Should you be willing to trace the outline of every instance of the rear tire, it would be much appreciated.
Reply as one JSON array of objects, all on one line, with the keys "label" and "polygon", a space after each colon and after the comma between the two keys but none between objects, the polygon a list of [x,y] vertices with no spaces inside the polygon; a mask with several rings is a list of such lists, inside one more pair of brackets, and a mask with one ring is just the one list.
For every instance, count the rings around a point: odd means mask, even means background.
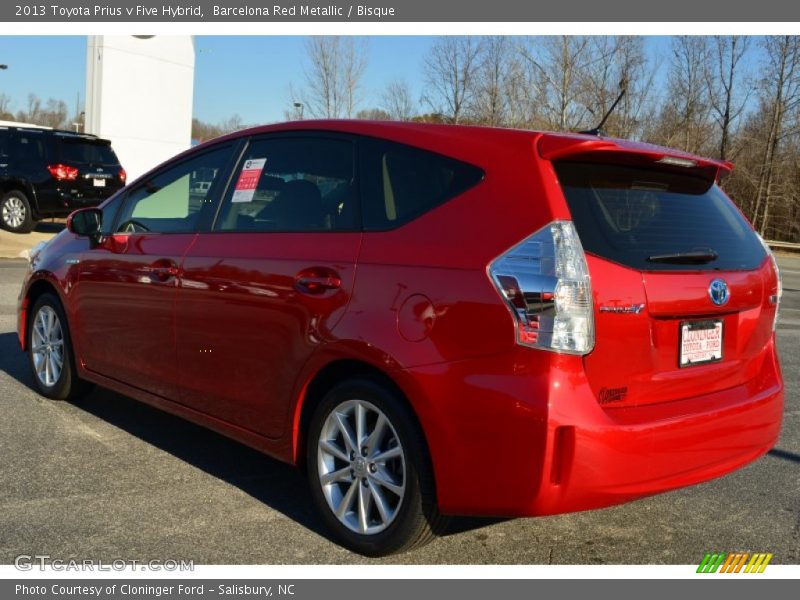
[{"label": "rear tire", "polygon": [[92,386],[77,377],[71,340],[64,311],[58,298],[51,293],[45,293],[38,298],[29,314],[26,335],[26,346],[35,387],[43,396],[55,400],[69,400],[78,398],[89,392]]},{"label": "rear tire", "polygon": [[309,430],[307,449],[307,469],[314,503],[336,540],[349,549],[368,556],[382,556],[405,551],[428,543],[445,527],[446,519],[439,514],[435,494],[434,480],[426,447],[420,428],[404,402],[394,390],[368,379],[351,379],[336,385],[322,400],[314,413]]},{"label": "rear tire", "polygon": [[14,233],[28,233],[34,228],[34,221],[29,200],[23,192],[17,190],[13,190],[0,197],[0,224],[5,229]]}]

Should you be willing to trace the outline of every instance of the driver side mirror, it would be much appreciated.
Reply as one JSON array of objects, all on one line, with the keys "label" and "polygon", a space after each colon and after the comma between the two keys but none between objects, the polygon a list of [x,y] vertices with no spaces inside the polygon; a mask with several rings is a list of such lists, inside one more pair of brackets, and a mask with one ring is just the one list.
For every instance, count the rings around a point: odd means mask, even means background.
[{"label": "driver side mirror", "polygon": [[98,208],[93,207],[77,210],[70,214],[66,221],[66,228],[71,232],[82,237],[88,237],[94,243],[98,242],[102,234],[102,211]]}]

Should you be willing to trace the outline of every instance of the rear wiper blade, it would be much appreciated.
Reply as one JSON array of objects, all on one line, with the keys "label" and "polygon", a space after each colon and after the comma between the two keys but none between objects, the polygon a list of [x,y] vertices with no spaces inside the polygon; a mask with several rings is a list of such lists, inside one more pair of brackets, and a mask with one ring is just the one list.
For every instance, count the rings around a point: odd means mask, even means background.
[{"label": "rear wiper blade", "polygon": [[717,260],[720,256],[714,251],[710,249],[706,250],[701,250],[652,255],[647,257],[647,262],[679,264],[705,264]]}]

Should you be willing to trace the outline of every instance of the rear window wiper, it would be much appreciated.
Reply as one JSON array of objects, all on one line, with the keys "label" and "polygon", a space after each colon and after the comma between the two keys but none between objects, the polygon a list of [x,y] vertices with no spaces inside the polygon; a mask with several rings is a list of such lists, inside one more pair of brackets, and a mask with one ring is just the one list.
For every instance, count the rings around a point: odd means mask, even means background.
[{"label": "rear window wiper", "polygon": [[716,260],[720,257],[714,250],[708,249],[706,250],[701,250],[660,254],[652,255],[647,257],[647,262],[679,264],[705,264]]}]

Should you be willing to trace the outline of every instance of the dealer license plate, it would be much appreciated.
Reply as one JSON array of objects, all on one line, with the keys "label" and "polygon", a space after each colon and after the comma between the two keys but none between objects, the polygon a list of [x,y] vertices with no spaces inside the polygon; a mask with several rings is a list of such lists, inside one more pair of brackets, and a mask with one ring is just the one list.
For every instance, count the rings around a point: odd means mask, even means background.
[{"label": "dealer license plate", "polygon": [[685,367],[721,361],[722,357],[723,339],[723,322],[719,320],[705,320],[701,321],[694,321],[682,322],[680,326],[680,346],[679,367]]}]

